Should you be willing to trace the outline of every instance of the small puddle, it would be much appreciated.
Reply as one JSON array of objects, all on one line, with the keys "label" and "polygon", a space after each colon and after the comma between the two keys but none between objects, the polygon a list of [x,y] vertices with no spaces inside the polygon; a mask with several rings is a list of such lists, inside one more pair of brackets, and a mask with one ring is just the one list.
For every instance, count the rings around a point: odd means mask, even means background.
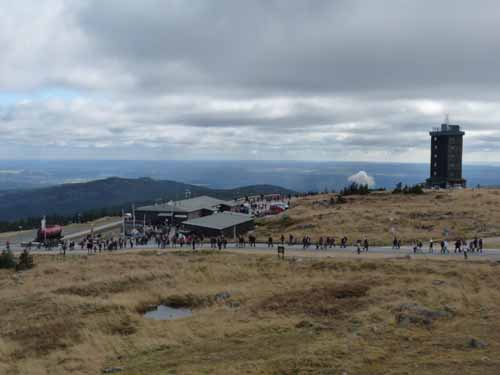
[{"label": "small puddle", "polygon": [[192,310],[184,308],[175,308],[165,305],[158,305],[155,310],[148,311],[144,314],[144,318],[154,320],[172,320],[184,318],[192,316]]}]

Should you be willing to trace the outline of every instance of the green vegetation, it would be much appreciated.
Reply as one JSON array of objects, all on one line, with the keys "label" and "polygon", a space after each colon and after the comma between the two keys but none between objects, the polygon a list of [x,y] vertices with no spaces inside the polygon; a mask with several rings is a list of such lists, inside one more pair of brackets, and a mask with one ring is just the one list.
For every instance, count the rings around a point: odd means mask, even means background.
[{"label": "green vegetation", "polygon": [[394,190],[391,192],[394,194],[424,194],[424,192],[423,188],[421,184],[417,184],[409,187],[410,186],[405,185],[403,186],[401,182],[399,182],[396,186]]},{"label": "green vegetation", "polygon": [[130,210],[131,204],[141,205],[184,199],[186,190],[191,191],[191,197],[206,195],[228,200],[245,196],[275,193],[286,195],[296,194],[293,191],[273,185],[256,185],[227,190],[219,189],[213,189],[171,181],[158,181],[147,178],[135,179],[110,178],[106,179],[76,184],[67,184],[49,188],[0,194],[0,232],[38,228],[42,217],[46,216],[49,223],[65,224],[91,221],[106,216],[120,216],[122,209]]},{"label": "green vegetation", "polygon": [[33,256],[26,250],[23,251],[20,256],[18,262],[10,250],[4,250],[0,255],[0,269],[16,269],[16,271],[20,271],[30,269],[34,267],[34,263]]},{"label": "green vegetation", "polygon": [[370,193],[370,189],[369,189],[368,185],[358,184],[354,182],[348,186],[341,190],[340,194],[344,196],[353,195],[365,195]]},{"label": "green vegetation", "polygon": [[13,254],[10,250],[3,250],[1,254],[0,255],[0,269],[11,269],[16,267],[16,260]]},{"label": "green vegetation", "polygon": [[25,249],[21,254],[18,262],[16,265],[16,271],[21,271],[30,269],[34,267],[34,263],[33,256]]}]

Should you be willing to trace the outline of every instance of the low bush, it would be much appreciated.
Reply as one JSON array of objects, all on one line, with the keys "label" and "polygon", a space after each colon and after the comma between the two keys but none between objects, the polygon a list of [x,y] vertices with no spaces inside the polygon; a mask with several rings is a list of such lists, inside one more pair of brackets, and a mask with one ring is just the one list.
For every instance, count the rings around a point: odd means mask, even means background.
[{"label": "low bush", "polygon": [[16,260],[13,254],[10,250],[4,250],[0,255],[0,269],[8,269],[15,268],[17,264]]},{"label": "low bush", "polygon": [[19,261],[15,267],[16,267],[16,271],[20,271],[30,269],[34,267],[34,263],[33,256],[25,249],[21,254],[19,258]]},{"label": "low bush", "polygon": [[344,196],[353,195],[365,195],[370,193],[370,189],[369,189],[368,185],[358,184],[354,182],[348,186],[341,190],[340,194]]},{"label": "low bush", "polygon": [[391,192],[394,194],[424,194],[423,188],[422,185],[418,184],[411,186],[410,186],[405,185],[404,188],[401,182],[399,182],[396,186],[394,190]]}]

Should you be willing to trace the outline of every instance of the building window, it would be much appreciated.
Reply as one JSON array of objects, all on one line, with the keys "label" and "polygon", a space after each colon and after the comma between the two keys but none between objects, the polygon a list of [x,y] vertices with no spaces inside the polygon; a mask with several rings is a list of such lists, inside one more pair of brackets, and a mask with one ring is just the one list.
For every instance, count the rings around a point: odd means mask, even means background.
[{"label": "building window", "polygon": [[435,170],[433,174],[435,177],[437,174],[437,172]]},{"label": "building window", "polygon": [[436,145],[433,147],[437,150],[438,149],[438,145]]},{"label": "building window", "polygon": [[434,158],[437,158],[439,156],[436,154],[434,154]]},{"label": "building window", "polygon": [[434,166],[435,167],[437,167],[437,163],[435,161]]}]

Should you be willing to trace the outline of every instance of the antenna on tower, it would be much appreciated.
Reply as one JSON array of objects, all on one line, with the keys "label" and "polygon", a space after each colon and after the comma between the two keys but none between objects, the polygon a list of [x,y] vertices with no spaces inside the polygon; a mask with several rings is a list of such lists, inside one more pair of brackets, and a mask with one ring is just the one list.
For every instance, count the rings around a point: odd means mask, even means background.
[{"label": "antenna on tower", "polygon": [[450,123],[450,118],[449,113],[446,113],[445,118],[445,122],[443,122],[447,125],[451,124]]}]

